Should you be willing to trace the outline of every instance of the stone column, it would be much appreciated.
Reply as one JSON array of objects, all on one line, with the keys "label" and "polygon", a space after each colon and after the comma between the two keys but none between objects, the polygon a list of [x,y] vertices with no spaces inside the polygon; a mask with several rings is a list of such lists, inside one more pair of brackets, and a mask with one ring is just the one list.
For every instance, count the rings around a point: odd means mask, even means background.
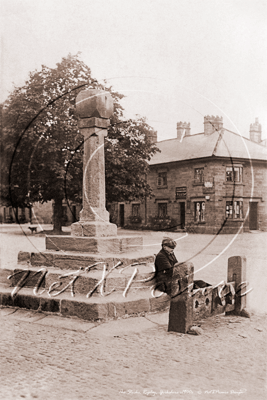
[{"label": "stone column", "polygon": [[84,137],[83,179],[83,208],[80,214],[80,221],[71,225],[71,230],[72,236],[87,236],[91,237],[104,236],[117,236],[117,225],[109,223],[109,214],[105,206],[105,169],[104,146],[104,139],[107,134],[107,129],[110,123],[109,118],[113,112],[113,100],[109,92],[100,91],[95,89],[88,89],[80,92],[76,99],[76,111],[79,119],[78,124],[79,129]]}]

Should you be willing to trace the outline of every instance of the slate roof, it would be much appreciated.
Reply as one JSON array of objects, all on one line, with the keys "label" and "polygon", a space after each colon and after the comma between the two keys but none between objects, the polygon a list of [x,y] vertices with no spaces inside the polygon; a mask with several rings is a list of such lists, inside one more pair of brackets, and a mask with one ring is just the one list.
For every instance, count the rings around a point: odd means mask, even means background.
[{"label": "slate roof", "polygon": [[205,158],[213,156],[221,157],[260,160],[267,161],[267,148],[261,145],[228,130],[225,129],[219,132],[215,132],[209,136],[205,136],[204,133],[197,134],[184,137],[181,143],[178,138],[157,142],[157,145],[161,152],[156,153],[148,164],[153,165],[185,160]]}]

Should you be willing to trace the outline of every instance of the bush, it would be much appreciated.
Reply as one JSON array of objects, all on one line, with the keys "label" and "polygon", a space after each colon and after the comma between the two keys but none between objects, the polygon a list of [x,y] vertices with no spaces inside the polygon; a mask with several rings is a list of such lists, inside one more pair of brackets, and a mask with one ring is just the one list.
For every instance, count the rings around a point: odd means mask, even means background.
[{"label": "bush", "polygon": [[150,217],[149,219],[149,223],[150,229],[155,230],[175,230],[178,228],[177,224],[177,220],[170,217],[171,216],[167,216],[163,218],[161,217]]},{"label": "bush", "polygon": [[140,216],[130,216],[129,219],[130,223],[133,224],[139,224],[143,221],[142,220]]},{"label": "bush", "polygon": [[185,230],[186,228],[186,232],[191,233],[196,233],[196,228],[195,224],[191,222],[191,223],[186,224]]}]

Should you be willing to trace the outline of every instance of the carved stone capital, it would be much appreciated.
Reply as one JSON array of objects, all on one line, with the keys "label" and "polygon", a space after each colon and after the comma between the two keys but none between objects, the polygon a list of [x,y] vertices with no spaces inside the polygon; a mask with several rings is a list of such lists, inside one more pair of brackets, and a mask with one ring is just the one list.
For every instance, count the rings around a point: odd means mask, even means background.
[{"label": "carved stone capital", "polygon": [[78,127],[79,129],[92,128],[94,127],[102,129],[107,129],[110,124],[110,120],[101,118],[92,117],[90,118],[83,118],[78,120]]}]

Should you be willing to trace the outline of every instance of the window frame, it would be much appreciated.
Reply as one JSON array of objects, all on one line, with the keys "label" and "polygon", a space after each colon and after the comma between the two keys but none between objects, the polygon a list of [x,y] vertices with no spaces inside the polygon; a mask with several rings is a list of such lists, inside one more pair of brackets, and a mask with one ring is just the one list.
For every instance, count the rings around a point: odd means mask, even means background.
[{"label": "window frame", "polygon": [[232,165],[234,166],[226,166],[225,177],[226,182],[229,183],[235,182],[236,183],[242,183],[243,181],[243,168],[242,166],[238,166]]},{"label": "window frame", "polygon": [[[228,201],[226,201],[225,212],[226,219],[237,220],[243,220],[243,200],[233,200],[235,201],[230,200]],[[228,212],[229,209],[229,214]],[[228,206],[228,210],[227,208]]]},{"label": "window frame", "polygon": [[[197,223],[204,223],[206,222],[205,218],[206,202],[202,200],[200,201],[195,201],[194,204],[194,222]],[[197,210],[198,205],[199,203],[199,210]]]},{"label": "window frame", "polygon": [[[163,219],[167,217],[168,215],[168,203],[166,202],[159,202],[158,205],[158,217],[159,219]],[[166,212],[161,215],[160,210],[161,206],[162,208],[164,205],[165,209]]]},{"label": "window frame", "polygon": [[[167,185],[167,172],[165,171],[160,171],[162,172],[158,172],[157,181],[157,186],[160,187],[166,187]],[[162,181],[162,183],[160,183],[160,178]]]},{"label": "window frame", "polygon": [[[194,168],[194,183],[197,184],[203,184],[204,182],[204,167],[196,167],[198,168]],[[202,171],[202,173],[201,174],[197,174],[197,171]]]},{"label": "window frame", "polygon": [[[132,216],[135,217],[140,217],[140,212],[141,210],[140,211],[141,206],[140,208],[140,203],[133,203],[132,206]],[[136,214],[134,210],[135,210],[136,208],[137,212]]]}]

